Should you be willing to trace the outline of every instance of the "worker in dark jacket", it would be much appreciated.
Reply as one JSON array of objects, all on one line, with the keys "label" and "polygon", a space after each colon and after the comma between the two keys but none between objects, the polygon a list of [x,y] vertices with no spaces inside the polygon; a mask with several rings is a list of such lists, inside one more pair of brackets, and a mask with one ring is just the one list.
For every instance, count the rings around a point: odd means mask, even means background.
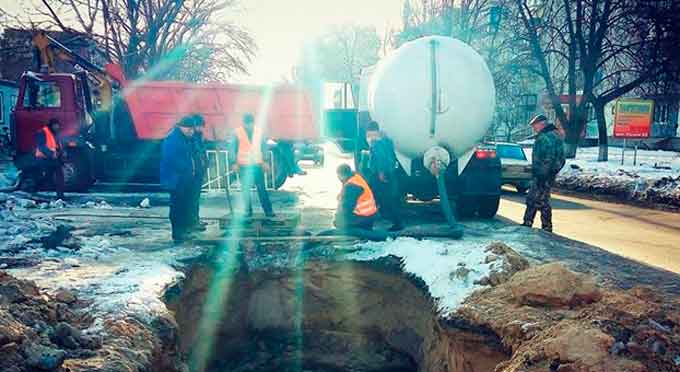
[{"label": "worker in dark jacket", "polygon": [[359,173],[353,172],[348,164],[343,164],[338,167],[337,172],[338,178],[343,184],[341,192],[338,198],[338,207],[335,215],[334,226],[339,229],[359,229],[372,230],[377,212],[377,208],[373,192],[367,182]]},{"label": "worker in dark jacket", "polygon": [[47,177],[53,180],[58,199],[64,199],[64,185],[63,162],[62,158],[63,154],[62,147],[59,141],[58,136],[61,130],[59,119],[51,118],[48,123],[35,134],[36,148],[34,154],[38,170]]},{"label": "worker in dark jacket", "polygon": [[238,172],[241,184],[243,209],[248,217],[252,216],[252,207],[250,193],[253,183],[256,187],[261,206],[266,216],[271,217],[275,216],[266,188],[264,174],[268,170],[268,166],[264,159],[264,155],[267,151],[266,142],[260,127],[255,125],[255,119],[253,115],[249,113],[244,115],[243,120],[243,125],[236,128],[230,140],[230,159],[236,160],[232,165],[232,171]]},{"label": "worker in dark jacket", "polygon": [[195,185],[196,167],[192,154],[192,137],[194,133],[194,123],[190,115],[181,119],[163,141],[161,150],[160,177],[161,184],[170,194],[170,210],[169,217],[172,228],[172,238],[176,243],[180,243],[190,238],[192,198],[192,191]]},{"label": "worker in dark jacket", "polygon": [[555,180],[557,174],[565,164],[564,148],[563,141],[555,126],[548,123],[547,118],[543,115],[538,115],[531,120],[530,124],[537,135],[533,146],[532,155],[532,181],[531,186],[526,198],[526,208],[523,225],[530,227],[532,226],[536,214],[540,209],[541,215],[542,229],[552,233],[552,209],[550,203],[550,192]]},{"label": "worker in dark jacket", "polygon": [[205,126],[204,118],[199,114],[194,114],[192,117],[194,128],[194,133],[192,137],[192,155],[196,170],[192,192],[191,223],[191,228],[196,231],[206,231],[206,224],[200,221],[200,200],[201,192],[206,171],[208,164],[207,156],[203,136],[203,129]]},{"label": "worker in dark jacket", "polygon": [[385,218],[390,220],[393,224],[389,231],[397,231],[403,229],[403,226],[400,213],[402,199],[402,195],[396,175],[398,163],[392,141],[381,132],[378,123],[373,121],[369,123],[366,129],[366,140],[369,145],[368,174],[369,183],[376,196],[377,204],[381,215]]}]

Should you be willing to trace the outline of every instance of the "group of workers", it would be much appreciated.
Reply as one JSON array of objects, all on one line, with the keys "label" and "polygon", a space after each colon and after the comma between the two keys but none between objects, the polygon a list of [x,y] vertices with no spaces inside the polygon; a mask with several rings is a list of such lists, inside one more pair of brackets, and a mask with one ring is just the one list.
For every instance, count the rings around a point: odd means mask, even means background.
[{"label": "group of workers", "polygon": [[[202,132],[205,122],[199,114],[183,117],[164,140],[161,149],[160,177],[162,187],[170,193],[170,218],[173,242],[180,243],[190,239],[195,231],[206,230],[199,217],[199,203],[201,187],[207,166]],[[371,230],[378,211],[393,221],[392,231],[403,228],[398,212],[401,195],[393,185],[397,184],[394,179],[398,165],[392,142],[380,132],[378,125],[374,122],[368,125],[366,139],[369,144],[368,159],[369,182],[347,165],[338,167],[338,175],[344,186],[338,198],[339,204],[334,223],[338,229],[362,228]],[[252,217],[251,187],[255,186],[264,215],[270,218],[275,216],[265,183],[265,174],[270,170],[264,156],[267,151],[265,138],[253,115],[249,113],[243,116],[242,124],[236,128],[230,139],[229,158],[234,160],[230,170],[239,176],[242,191],[241,197],[243,217]]]},{"label": "group of workers", "polygon": [[[161,149],[160,178],[162,187],[170,193],[170,210],[169,217],[172,229],[173,242],[180,243],[193,238],[192,233],[206,230],[205,224],[199,218],[199,200],[205,173],[208,166],[202,130],[205,125],[204,119],[198,113],[182,118],[164,140]],[[230,169],[239,175],[242,191],[243,212],[247,218],[252,215],[252,207],[250,197],[250,189],[254,185],[257,190],[259,199],[266,216],[271,217],[275,216],[265,185],[264,176],[269,168],[263,157],[266,152],[266,141],[258,127],[252,114],[245,114],[241,125],[236,128],[230,142],[229,158],[235,160]]]},{"label": "group of workers", "polygon": [[[378,213],[392,222],[391,232],[403,229],[400,208],[403,194],[397,181],[399,166],[392,141],[381,132],[378,123],[370,122],[366,128],[366,139],[369,149],[361,154],[362,172],[354,172],[348,164],[339,165],[337,175],[343,186],[338,197],[338,206],[333,225],[339,229],[372,229]],[[199,203],[202,184],[208,164],[202,133],[205,122],[200,114],[192,114],[182,118],[163,141],[161,151],[160,175],[161,185],[170,193],[170,210],[169,217],[172,229],[172,239],[178,243],[191,239],[193,232],[204,231],[206,227],[199,217]],[[550,204],[550,191],[556,176],[565,163],[563,141],[556,127],[542,114],[529,121],[536,135],[532,156],[532,184],[526,199],[526,208],[523,225],[531,227],[538,211],[541,212],[542,229],[552,232],[552,210]],[[243,212],[246,217],[252,216],[250,189],[255,186],[262,209],[267,217],[275,216],[265,183],[265,175],[269,168],[263,157],[266,152],[266,141],[252,114],[245,114],[241,125],[236,128],[230,140],[229,158],[237,160],[231,165],[231,171],[240,175]],[[59,119],[52,119],[35,134],[36,146],[34,155],[39,169],[52,178],[59,198],[64,198],[63,150],[58,138],[61,127]]]},{"label": "group of workers", "polygon": [[369,149],[363,152],[360,162],[363,173],[353,171],[349,165],[345,164],[338,166],[337,175],[343,186],[338,199],[338,205],[334,222],[335,227],[339,229],[372,229],[378,213],[393,223],[389,231],[398,231],[403,229],[402,220],[400,210],[403,194],[396,179],[399,166],[392,141],[381,132],[377,122],[371,121],[366,128],[366,139]]}]

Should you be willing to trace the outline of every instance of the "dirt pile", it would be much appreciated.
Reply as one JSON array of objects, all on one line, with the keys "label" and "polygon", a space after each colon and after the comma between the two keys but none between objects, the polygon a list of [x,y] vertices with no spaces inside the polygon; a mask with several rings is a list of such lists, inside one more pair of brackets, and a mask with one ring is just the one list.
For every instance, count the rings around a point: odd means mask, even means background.
[{"label": "dirt pile", "polygon": [[[506,350],[512,357],[496,366],[495,372],[559,371],[563,372],[652,371],[680,371],[680,303],[661,298],[648,289],[636,288],[626,291],[599,288],[590,277],[572,272],[557,262],[529,268],[516,274],[506,282],[474,293],[455,314],[443,324],[445,332],[452,335],[462,332],[461,324],[465,324],[477,334],[486,334],[488,339],[498,338],[498,350]],[[463,368],[456,371],[481,371],[481,369]]]},{"label": "dirt pile", "polygon": [[174,323],[164,318],[157,318],[150,326],[132,318],[104,319],[100,325],[86,311],[87,304],[77,298],[76,294],[62,290],[53,295],[43,294],[34,283],[17,279],[0,270],[0,366],[0,370],[10,372],[37,371],[111,371],[134,370],[167,371],[177,370],[180,365],[175,347],[177,343]]}]

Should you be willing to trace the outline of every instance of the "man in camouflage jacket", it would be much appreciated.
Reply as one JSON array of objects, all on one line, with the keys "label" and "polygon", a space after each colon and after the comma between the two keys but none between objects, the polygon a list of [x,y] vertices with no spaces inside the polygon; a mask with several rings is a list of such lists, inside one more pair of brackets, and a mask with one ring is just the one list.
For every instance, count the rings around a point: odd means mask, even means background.
[{"label": "man in camouflage jacket", "polygon": [[543,115],[538,115],[531,120],[530,124],[537,135],[533,146],[532,155],[532,181],[530,189],[526,198],[526,210],[524,216],[524,226],[532,227],[536,213],[540,210],[541,214],[542,229],[547,231],[552,232],[552,209],[550,203],[550,191],[557,174],[564,165],[565,161],[563,141],[557,129],[554,125],[547,122],[547,118]]}]

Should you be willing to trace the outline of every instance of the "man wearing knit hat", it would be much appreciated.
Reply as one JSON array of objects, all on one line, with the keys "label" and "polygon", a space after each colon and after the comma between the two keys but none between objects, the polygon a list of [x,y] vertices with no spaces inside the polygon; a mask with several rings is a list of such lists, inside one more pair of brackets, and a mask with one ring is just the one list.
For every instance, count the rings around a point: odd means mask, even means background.
[{"label": "man wearing knit hat", "polygon": [[550,203],[550,192],[556,176],[564,165],[565,161],[563,141],[555,126],[548,123],[548,119],[543,115],[537,115],[529,123],[536,135],[532,151],[532,181],[531,186],[526,198],[526,208],[523,225],[528,227],[532,227],[534,219],[540,209],[541,215],[542,229],[552,233],[552,209]]},{"label": "man wearing knit hat", "polygon": [[189,232],[191,225],[192,190],[195,183],[196,165],[192,155],[192,138],[194,134],[195,121],[193,115],[188,115],[179,120],[173,129],[163,141],[161,149],[160,178],[162,187],[170,193],[170,210],[169,217],[172,229],[172,238],[175,243],[181,243],[190,238]]}]

